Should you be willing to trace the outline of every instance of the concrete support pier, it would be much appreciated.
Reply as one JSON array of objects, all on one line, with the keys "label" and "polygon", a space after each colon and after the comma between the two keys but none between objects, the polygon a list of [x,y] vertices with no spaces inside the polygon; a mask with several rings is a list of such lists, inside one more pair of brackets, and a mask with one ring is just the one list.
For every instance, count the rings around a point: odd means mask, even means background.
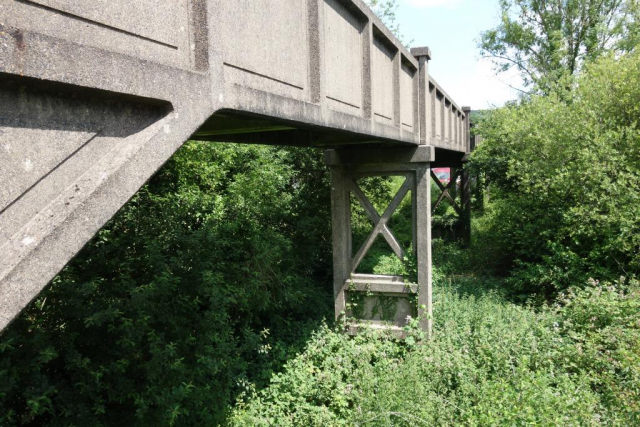
[{"label": "concrete support pier", "polygon": [[[434,158],[434,147],[424,146],[413,147],[332,149],[325,152],[325,161],[331,170],[331,191],[335,313],[336,319],[345,319],[349,332],[354,333],[363,326],[387,329],[401,336],[408,317],[417,311],[421,328],[430,335],[432,328],[432,285],[430,165]],[[409,282],[407,277],[387,275],[357,274],[356,270],[379,235],[383,237],[396,255],[403,261],[407,259],[405,250],[388,226],[389,220],[409,191],[411,195],[413,231],[412,244],[415,260],[417,284]],[[401,176],[406,179],[400,189],[384,212],[380,215],[359,187],[356,179],[372,176]],[[373,229],[360,248],[354,248],[352,242],[351,217],[351,194],[356,199],[373,222]],[[350,296],[367,296],[363,303],[368,315],[360,319],[349,307]],[[371,311],[371,307],[379,304],[383,297],[387,306],[392,305],[389,318],[382,318]],[[417,307],[412,306],[417,297]]]}]

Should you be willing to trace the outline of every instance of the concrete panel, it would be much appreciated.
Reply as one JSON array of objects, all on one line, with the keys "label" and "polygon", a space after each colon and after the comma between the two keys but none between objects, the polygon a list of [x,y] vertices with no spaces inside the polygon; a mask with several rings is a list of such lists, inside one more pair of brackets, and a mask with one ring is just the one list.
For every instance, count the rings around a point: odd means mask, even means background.
[{"label": "concrete panel", "polygon": [[466,152],[465,145],[466,138],[465,136],[464,115],[466,113],[462,112],[460,113],[459,122],[459,126],[460,132],[459,130],[460,140],[460,145],[464,152],[465,150]]},{"label": "concrete panel", "polygon": [[[30,188],[81,147],[97,133],[93,131],[77,131],[55,130],[50,133],[45,130],[14,127],[0,119],[0,149],[2,153],[0,160],[0,168],[2,172],[3,184],[0,188],[0,212],[4,210]],[[5,228],[0,228],[0,235],[5,232]],[[48,140],[51,136],[53,141]]]},{"label": "concrete panel", "polygon": [[395,64],[394,60],[398,51],[390,50],[389,41],[379,36],[374,36],[373,40],[372,59],[372,88],[373,108],[374,118],[379,121],[386,124],[393,125],[395,100],[394,82],[395,78],[394,68]]},{"label": "concrete panel", "polygon": [[459,129],[458,116],[459,112],[454,108],[452,110],[452,146],[457,147],[459,143]]},{"label": "concrete panel", "polygon": [[459,116],[458,122],[459,126],[459,144],[460,148],[464,151],[466,151],[465,143],[466,139],[464,126],[464,122],[463,117],[464,113],[461,112]]},{"label": "concrete panel", "polygon": [[427,136],[427,143],[430,144],[431,139],[435,138],[436,132],[436,91],[435,86],[429,83],[429,100],[424,103],[429,102],[429,109],[430,117],[426,118],[431,121],[429,128],[430,133]]},{"label": "concrete panel", "polygon": [[347,310],[347,316],[356,320],[365,321],[388,322],[395,325],[402,326],[406,324],[408,317],[414,318],[417,317],[417,310],[415,304],[411,304],[409,298],[391,294],[385,295],[367,295],[363,293],[347,292],[346,301],[353,302],[355,297],[359,304],[358,310]]},{"label": "concrete panel", "polygon": [[214,41],[216,47],[224,52],[224,77],[228,83],[251,87],[298,99],[308,99],[309,95],[304,92],[308,87],[309,71],[309,56],[307,26],[308,20],[307,1],[295,0],[234,0],[234,1],[216,1],[216,23]]},{"label": "concrete panel", "polygon": [[325,0],[323,9],[324,15],[324,80],[326,88],[326,97],[329,101],[331,108],[352,114],[360,115],[363,104],[363,33],[365,26],[363,18],[352,9],[347,9],[341,0]]},{"label": "concrete panel", "polygon": [[[303,90],[297,84],[277,78],[266,78],[258,73],[230,63],[224,58],[229,55],[228,50],[238,48],[235,44],[229,48],[223,43],[224,33],[236,34],[236,26],[226,22],[234,22],[234,13],[228,13],[219,25],[212,25],[211,48],[210,57],[218,57],[222,61],[221,76],[225,90],[215,95],[224,104],[223,108],[235,113],[274,119],[271,128],[296,127],[295,123],[314,128],[340,129],[345,132],[345,139],[331,138],[323,142],[314,137],[295,140],[301,134],[291,133],[283,139],[277,139],[270,131],[246,133],[250,130],[240,125],[224,136],[226,141],[257,143],[262,136],[271,144],[280,142],[286,145],[312,145],[335,146],[331,141],[341,144],[366,142],[371,139],[415,143],[419,142],[419,134],[400,126],[399,70],[398,59],[393,67],[393,114],[391,122],[374,115],[372,90],[374,34],[388,41],[388,50],[399,52],[410,66],[418,67],[417,62],[360,0],[301,0],[295,5],[301,11],[306,8],[306,22],[302,13],[299,19],[290,17],[277,29],[286,29],[306,26],[305,38],[291,37],[287,38],[298,42],[290,48],[307,56],[297,55],[308,68]],[[230,0],[209,0],[209,15],[215,20],[224,9],[239,9]],[[205,128],[202,134],[213,135],[214,129]],[[250,57],[241,49],[240,58]],[[211,63],[215,70],[216,58]],[[348,40],[352,35],[356,43]],[[341,32],[346,33],[347,42]],[[237,42],[232,36],[230,42]]]},{"label": "concrete panel", "polygon": [[451,110],[451,104],[447,98],[444,99],[443,122],[443,141],[450,145],[452,141],[451,134],[452,127],[451,124],[452,115]]},{"label": "concrete panel", "polygon": [[456,142],[458,147],[461,147],[463,143],[462,132],[462,119],[461,121],[462,113],[458,111],[455,118],[456,130]]},{"label": "concrete panel", "polygon": [[106,0],[79,1],[75,0],[30,0],[30,2],[42,5],[64,13],[89,20],[101,25],[110,27],[170,46],[178,47],[177,33],[178,23],[177,18],[180,12],[180,1],[137,0],[129,2]]},{"label": "concrete panel", "polygon": [[465,134],[463,130],[463,117],[462,110],[442,88],[430,76],[430,84],[429,85],[432,98],[432,104],[435,110],[433,114],[433,123],[436,130],[431,140],[431,144],[440,148],[457,152],[467,152]]},{"label": "concrete panel", "polygon": [[0,23],[27,31],[32,31],[88,46],[97,47],[165,64],[185,68],[191,65],[191,48],[195,41],[190,39],[189,0],[178,0],[159,2],[152,0],[122,1],[104,0],[86,1],[64,0],[0,0]]},{"label": "concrete panel", "polygon": [[412,132],[415,132],[416,122],[416,116],[415,111],[416,107],[415,92],[415,84],[414,79],[417,71],[410,65],[403,61],[401,65],[400,78],[400,120],[402,127]]},{"label": "concrete panel", "polygon": [[434,107],[435,117],[435,133],[434,137],[437,139],[444,140],[444,96],[436,91],[435,96],[435,103]]},{"label": "concrete panel", "polygon": [[458,111],[454,109],[452,109],[452,116],[451,120],[452,124],[452,143],[455,147],[459,144],[458,133],[459,129],[458,128]]}]

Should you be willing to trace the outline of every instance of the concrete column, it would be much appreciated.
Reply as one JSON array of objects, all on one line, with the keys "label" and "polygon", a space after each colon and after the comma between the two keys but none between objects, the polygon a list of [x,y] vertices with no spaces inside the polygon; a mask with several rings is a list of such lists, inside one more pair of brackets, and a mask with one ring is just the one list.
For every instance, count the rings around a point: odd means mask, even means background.
[{"label": "concrete column", "polygon": [[[470,244],[471,226],[471,182],[470,175],[467,169],[465,167],[461,174],[461,208],[463,213],[462,218],[462,238],[466,245]],[[471,108],[467,106],[461,108],[465,114],[464,129],[464,143],[466,147],[466,151],[470,153],[471,147],[470,116]]]},{"label": "concrete column", "polygon": [[344,170],[342,166],[337,165],[331,167],[331,202],[332,224],[333,265],[334,287],[335,313],[336,320],[345,313],[345,298],[343,286],[345,282],[349,277],[351,270],[350,266],[352,253],[351,232],[350,195],[348,183]]},{"label": "concrete column", "polygon": [[420,318],[420,327],[431,336],[432,332],[433,319],[432,286],[432,260],[431,229],[431,205],[430,176],[430,164],[427,164],[415,170],[415,202],[413,206],[414,212],[414,221],[416,230],[414,243],[416,250],[416,254],[418,273],[419,296],[418,297],[418,314]]},{"label": "concrete column", "polygon": [[428,63],[431,58],[431,50],[427,47],[411,48],[411,54],[418,60],[419,66],[419,115],[420,137],[420,145],[428,145],[429,141],[431,118],[431,102],[429,90],[429,80]]}]

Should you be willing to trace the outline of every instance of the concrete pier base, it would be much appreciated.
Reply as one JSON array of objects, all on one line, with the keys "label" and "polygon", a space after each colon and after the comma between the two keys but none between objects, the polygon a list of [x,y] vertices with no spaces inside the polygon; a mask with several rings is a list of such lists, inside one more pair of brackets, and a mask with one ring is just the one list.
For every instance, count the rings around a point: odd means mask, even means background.
[{"label": "concrete pier base", "polygon": [[[434,149],[428,146],[405,148],[369,148],[326,150],[325,161],[331,169],[331,190],[335,313],[336,319],[345,319],[348,330],[353,333],[363,327],[383,328],[402,336],[407,317],[417,314],[422,329],[430,335],[432,330],[432,282],[430,164],[434,157]],[[408,193],[411,193],[413,233],[412,238],[413,256],[415,256],[416,282],[409,281],[408,277],[385,275],[357,274],[356,270],[378,236],[382,236],[399,259],[406,261],[409,257],[388,226],[388,221]],[[403,176],[405,181],[385,211],[379,214],[358,186],[356,179],[370,176]],[[351,224],[351,195],[355,196],[373,223],[373,229],[360,248],[353,248]],[[366,316],[357,316],[349,305],[349,298],[360,295]],[[372,306],[379,304],[383,298],[389,315],[385,317],[371,312]]]}]

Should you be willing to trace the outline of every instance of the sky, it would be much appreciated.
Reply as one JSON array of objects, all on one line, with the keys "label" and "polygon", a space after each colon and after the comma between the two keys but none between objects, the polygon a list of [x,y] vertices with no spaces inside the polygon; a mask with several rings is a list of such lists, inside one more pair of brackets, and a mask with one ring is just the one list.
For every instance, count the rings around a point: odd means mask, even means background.
[{"label": "sky", "polygon": [[499,10],[498,0],[399,0],[399,7],[396,15],[404,41],[411,41],[411,47],[428,46],[433,54],[428,68],[431,75],[453,99],[460,106],[469,106],[474,110],[501,106],[507,101],[517,98],[518,92],[508,86],[521,87],[521,82],[516,72],[495,76],[490,60],[481,60],[477,45],[481,32],[498,26]]}]

